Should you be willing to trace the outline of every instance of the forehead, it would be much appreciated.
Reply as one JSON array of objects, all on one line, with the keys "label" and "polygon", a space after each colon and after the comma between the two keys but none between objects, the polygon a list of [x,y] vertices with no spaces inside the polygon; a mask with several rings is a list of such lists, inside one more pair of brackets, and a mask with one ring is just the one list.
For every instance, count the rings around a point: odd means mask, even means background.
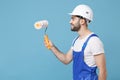
[{"label": "forehead", "polygon": [[72,15],[71,18],[77,18],[77,15]]}]

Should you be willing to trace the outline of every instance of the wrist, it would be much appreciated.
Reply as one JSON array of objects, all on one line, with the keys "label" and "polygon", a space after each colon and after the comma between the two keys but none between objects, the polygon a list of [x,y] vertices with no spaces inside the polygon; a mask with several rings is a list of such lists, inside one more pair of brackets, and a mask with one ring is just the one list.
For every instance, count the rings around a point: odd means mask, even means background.
[{"label": "wrist", "polygon": [[55,47],[55,45],[51,45],[50,50],[53,50]]}]

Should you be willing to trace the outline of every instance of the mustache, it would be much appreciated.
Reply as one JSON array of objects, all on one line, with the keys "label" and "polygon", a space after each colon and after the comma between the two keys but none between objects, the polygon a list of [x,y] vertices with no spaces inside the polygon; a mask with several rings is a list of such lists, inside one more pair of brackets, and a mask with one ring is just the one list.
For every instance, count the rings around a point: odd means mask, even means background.
[{"label": "mustache", "polygon": [[74,26],[75,25],[71,23],[70,25]]}]

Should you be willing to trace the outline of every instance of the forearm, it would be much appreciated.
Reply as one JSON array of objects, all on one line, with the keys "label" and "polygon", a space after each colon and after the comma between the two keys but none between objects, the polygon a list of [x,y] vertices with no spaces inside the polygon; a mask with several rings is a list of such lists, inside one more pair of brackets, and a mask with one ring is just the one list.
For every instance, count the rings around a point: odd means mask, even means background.
[{"label": "forearm", "polygon": [[54,54],[62,63],[66,64],[66,59],[65,54],[64,54],[59,50],[58,49],[55,45],[51,47],[51,50]]}]

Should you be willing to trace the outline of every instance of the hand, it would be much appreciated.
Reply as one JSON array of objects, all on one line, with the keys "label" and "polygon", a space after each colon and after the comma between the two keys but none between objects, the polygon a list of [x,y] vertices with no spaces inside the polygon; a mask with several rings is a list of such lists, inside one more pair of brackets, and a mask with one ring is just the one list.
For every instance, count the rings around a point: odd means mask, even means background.
[{"label": "hand", "polygon": [[50,48],[54,46],[53,45],[51,41],[49,40],[48,35],[44,35],[44,42],[45,46],[49,49],[52,49]]}]

